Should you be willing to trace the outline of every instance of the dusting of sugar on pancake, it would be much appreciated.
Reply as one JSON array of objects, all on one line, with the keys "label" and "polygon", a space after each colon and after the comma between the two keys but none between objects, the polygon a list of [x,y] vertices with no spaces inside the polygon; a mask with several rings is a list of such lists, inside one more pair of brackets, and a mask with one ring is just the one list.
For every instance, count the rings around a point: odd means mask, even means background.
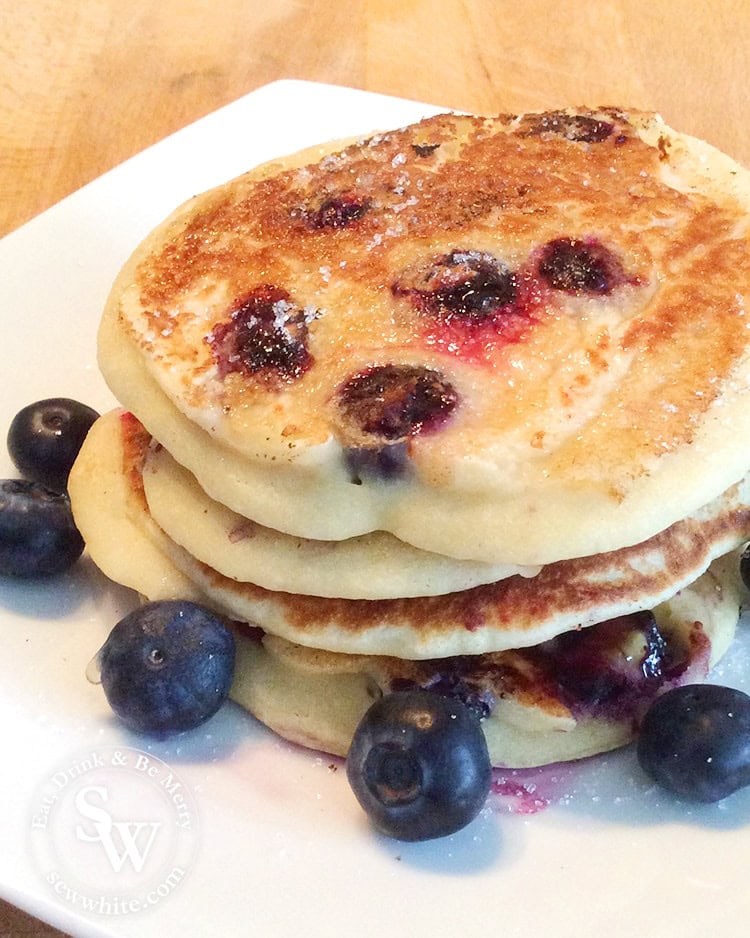
[{"label": "dusting of sugar on pancake", "polygon": [[[373,136],[301,166],[301,156],[252,172],[189,203],[147,241],[112,294],[108,325],[142,357],[155,388],[209,439],[196,460],[174,452],[220,500],[291,534],[328,538],[332,527],[319,519],[341,505],[341,537],[380,527],[423,549],[492,562],[538,563],[618,547],[644,539],[715,497],[743,475],[747,462],[738,445],[750,423],[744,397],[750,376],[744,309],[750,275],[747,175],[713,151],[670,130],[651,114],[605,108],[492,118],[441,115],[409,128]],[[405,449],[362,448],[341,420],[336,390],[369,370],[388,366],[435,370],[454,389],[461,406],[433,432],[411,434]],[[320,312],[268,328],[259,316],[248,329],[247,358],[272,362],[273,368],[227,371],[216,340],[243,302],[266,283],[286,292],[296,309]],[[264,510],[248,491],[267,462],[283,463],[284,488],[305,490],[305,503]],[[113,343],[104,342],[101,363],[118,395],[131,404]],[[220,445],[245,462],[249,484],[241,494],[233,479],[222,479]],[[543,539],[529,517],[560,517]],[[297,351],[308,365],[281,366],[282,352]],[[258,375],[282,372],[282,381],[258,380]],[[717,166],[715,180],[698,167]]]}]

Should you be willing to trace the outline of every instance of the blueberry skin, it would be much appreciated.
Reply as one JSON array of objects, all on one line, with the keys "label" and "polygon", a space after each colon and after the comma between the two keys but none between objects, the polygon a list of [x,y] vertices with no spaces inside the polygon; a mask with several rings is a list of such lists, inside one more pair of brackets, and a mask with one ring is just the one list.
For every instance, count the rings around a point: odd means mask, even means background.
[{"label": "blueberry skin", "polygon": [[0,574],[21,578],[47,577],[63,572],[73,565],[84,549],[84,542],[75,525],[67,496],[51,491],[39,483],[16,479],[0,481]]},{"label": "blueberry skin", "polygon": [[465,826],[479,813],[485,802],[491,784],[491,766],[485,738],[478,717],[458,700],[427,691],[417,690],[387,694],[370,707],[356,729],[346,762],[347,777],[357,799],[376,827],[385,835],[404,841],[422,841],[452,834]]},{"label": "blueberry skin", "polygon": [[746,589],[750,590],[750,544],[744,548],[740,558],[740,572],[742,581]]},{"label": "blueberry skin", "polygon": [[670,690],[657,698],[648,710],[643,722],[637,748],[638,759],[642,768],[661,786],[686,800],[708,803],[717,801],[750,784],[750,696],[726,686],[708,685],[688,685]]},{"label": "blueberry skin", "polygon": [[101,680],[106,697],[115,714],[133,731],[163,738],[198,726],[215,714],[227,697],[233,677],[235,656],[234,637],[225,624],[207,609],[188,601],[158,601],[145,604],[120,620],[113,629],[99,654]]},{"label": "blueberry skin", "polygon": [[84,404],[69,398],[48,398],[28,405],[18,412],[11,423],[7,437],[7,447],[13,463],[24,478],[41,483],[56,492],[66,491],[69,472],[91,426],[99,415],[96,411]]}]

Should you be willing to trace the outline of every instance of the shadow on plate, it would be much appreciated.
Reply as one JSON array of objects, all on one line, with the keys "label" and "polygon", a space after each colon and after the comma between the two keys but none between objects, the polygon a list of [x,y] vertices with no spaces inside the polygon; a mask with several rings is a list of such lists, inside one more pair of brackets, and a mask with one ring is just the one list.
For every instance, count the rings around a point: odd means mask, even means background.
[{"label": "shadow on plate", "polygon": [[495,777],[494,794],[490,796],[490,802],[499,814],[528,815],[543,811],[549,820],[565,824],[574,819],[588,819],[599,825],[611,824],[621,826],[691,825],[707,829],[722,830],[750,828],[750,788],[739,791],[717,803],[711,804],[693,803],[681,800],[654,783],[639,766],[634,744],[623,750],[565,765],[548,766],[537,769],[498,772]]},{"label": "shadow on plate", "polygon": [[517,846],[515,837],[508,836],[495,812],[485,809],[467,827],[448,837],[415,843],[393,840],[369,830],[368,834],[380,848],[405,866],[432,874],[454,877],[467,877],[512,864],[516,860]]},{"label": "shadow on plate", "polygon": [[229,701],[215,715],[199,727],[161,740],[151,736],[138,734],[129,730],[113,715],[108,721],[121,737],[123,746],[152,754],[166,763],[177,765],[195,765],[217,763],[231,757],[238,748],[246,744],[253,733],[264,732],[254,718]]},{"label": "shadow on plate", "polygon": [[20,617],[39,620],[58,621],[71,615],[88,604],[99,606],[103,597],[119,599],[121,604],[125,604],[125,596],[133,597],[132,591],[118,586],[104,576],[87,557],[82,557],[70,571],[48,578],[26,580],[0,576],[0,607]]}]

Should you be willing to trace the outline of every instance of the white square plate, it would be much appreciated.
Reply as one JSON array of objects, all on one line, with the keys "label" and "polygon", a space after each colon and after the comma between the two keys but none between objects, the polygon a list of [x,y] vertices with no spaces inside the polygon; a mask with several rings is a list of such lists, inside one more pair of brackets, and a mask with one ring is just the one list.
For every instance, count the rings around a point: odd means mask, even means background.
[{"label": "white square plate", "polygon": [[[84,666],[134,597],[108,583],[84,560],[71,575],[45,584],[0,581],[0,720],[3,758],[0,773],[0,895],[78,936],[172,935],[375,936],[501,935],[540,938],[743,936],[749,934],[750,796],[745,791],[719,805],[690,809],[661,794],[641,776],[631,750],[572,767],[519,774],[501,787],[526,786],[517,799],[494,793],[478,819],[453,838],[417,845],[392,843],[372,833],[350,794],[340,763],[279,741],[231,704],[203,728],[167,743],[149,743],[128,734],[111,718],[101,690],[84,680]],[[170,137],[72,195],[0,242],[0,314],[2,318],[0,427],[28,402],[47,396],[72,396],[103,410],[115,404],[95,366],[95,333],[108,288],[123,261],[143,236],[182,200],[265,160],[316,142],[404,124],[436,110],[426,105],[335,87],[286,80],[266,86]],[[63,798],[83,791],[88,764],[117,752],[137,761],[136,749],[179,781],[193,812],[192,851],[184,880],[132,914],[126,900],[146,882],[106,864],[103,836],[77,839],[81,851],[90,849],[92,865],[62,849],[73,835],[73,809]],[[138,768],[132,764],[130,774],[108,782],[113,817],[116,794],[125,825],[149,821],[138,813]],[[734,686],[748,686],[750,644],[741,632],[717,678]],[[44,791],[58,827],[44,827]],[[14,476],[10,460],[1,453],[2,476]],[[103,831],[79,815],[84,834]]]}]

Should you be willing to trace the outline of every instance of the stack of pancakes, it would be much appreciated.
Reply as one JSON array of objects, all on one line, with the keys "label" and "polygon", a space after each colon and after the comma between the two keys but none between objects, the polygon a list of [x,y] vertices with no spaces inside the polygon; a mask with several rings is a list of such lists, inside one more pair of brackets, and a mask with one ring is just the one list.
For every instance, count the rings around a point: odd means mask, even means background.
[{"label": "stack of pancakes", "polygon": [[525,766],[590,755],[628,742],[650,700],[667,686],[702,678],[731,642],[741,601],[736,553],[750,534],[750,361],[745,301],[750,291],[750,174],[708,145],[671,130],[655,115],[609,108],[481,118],[448,114],[347,144],[332,144],[266,165],[183,205],[138,248],[114,284],[99,333],[100,368],[123,408],[99,419],[69,479],[74,514],[93,558],[108,575],[150,598],[197,598],[237,623],[239,654],[233,697],[290,740],[342,755],[366,706],[383,693],[416,686],[458,696],[480,715],[495,765]]}]

